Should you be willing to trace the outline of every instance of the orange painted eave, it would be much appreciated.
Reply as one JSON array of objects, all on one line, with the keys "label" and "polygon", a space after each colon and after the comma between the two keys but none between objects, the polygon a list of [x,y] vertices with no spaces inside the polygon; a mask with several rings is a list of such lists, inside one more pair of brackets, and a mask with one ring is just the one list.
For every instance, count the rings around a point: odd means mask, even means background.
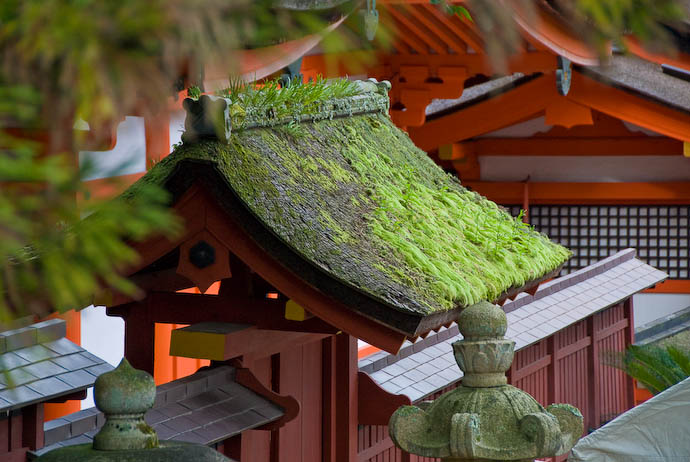
[{"label": "orange painted eave", "polygon": [[646,49],[640,41],[632,37],[624,37],[624,43],[629,52],[645,60],[659,64],[665,64],[677,67],[685,70],[690,71],[690,54],[684,53],[678,51],[672,55],[670,54],[653,52]]},{"label": "orange painted eave", "polygon": [[302,57],[320,43],[324,36],[338,27],[346,19],[344,17],[329,25],[321,32],[272,46],[247,50],[239,50],[232,52],[228,61],[237,63],[235,68],[226,61],[217,61],[206,64],[204,77],[208,81],[227,80],[230,73],[241,75],[244,80],[251,81],[261,79],[279,71],[295,61]]},{"label": "orange painted eave", "polygon": [[513,12],[513,18],[524,33],[557,54],[565,57],[575,63],[590,66],[599,64],[599,54],[572,31],[569,26],[539,5],[535,6],[532,12],[518,1],[511,1],[507,3]]}]

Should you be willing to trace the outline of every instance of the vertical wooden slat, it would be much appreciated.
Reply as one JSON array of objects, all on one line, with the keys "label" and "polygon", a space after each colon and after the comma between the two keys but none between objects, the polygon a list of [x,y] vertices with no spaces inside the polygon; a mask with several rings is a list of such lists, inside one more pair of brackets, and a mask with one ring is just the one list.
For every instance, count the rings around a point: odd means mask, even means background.
[{"label": "vertical wooden slat", "polygon": [[[286,371],[280,373],[280,383],[279,390],[280,394],[294,396],[300,403],[304,402],[302,395],[303,383],[303,361],[302,363],[303,349],[302,345],[285,350],[280,352],[280,371]],[[301,408],[300,413],[297,417],[280,428],[278,435],[278,446],[279,460],[282,462],[301,462],[302,458],[302,429],[303,409]]]},{"label": "vertical wooden slat", "polygon": [[336,372],[336,417],[335,421],[336,437],[335,443],[336,449],[336,462],[357,462],[357,443],[356,439],[358,422],[357,417],[357,339],[345,333],[336,335]]},{"label": "vertical wooden slat", "polygon": [[[624,349],[634,343],[634,313],[633,298],[631,297],[625,301],[625,316],[628,320],[628,325],[625,332],[625,340]],[[625,376],[626,384],[626,407],[631,408],[635,406],[634,387],[634,383],[632,378],[626,374]]]},{"label": "vertical wooden slat", "polygon": [[322,360],[321,340],[303,345],[303,364],[302,368],[303,372],[302,406],[301,410],[302,420],[302,462],[320,462],[322,458],[321,434],[322,410],[321,406],[322,396],[321,370]]},{"label": "vertical wooden slat", "polygon": [[336,411],[335,407],[336,399],[335,373],[336,365],[336,358],[335,337],[332,336],[322,340],[322,394],[323,398],[322,403],[322,458],[324,462],[333,462],[336,460],[335,453],[335,442],[336,432],[335,419]]}]

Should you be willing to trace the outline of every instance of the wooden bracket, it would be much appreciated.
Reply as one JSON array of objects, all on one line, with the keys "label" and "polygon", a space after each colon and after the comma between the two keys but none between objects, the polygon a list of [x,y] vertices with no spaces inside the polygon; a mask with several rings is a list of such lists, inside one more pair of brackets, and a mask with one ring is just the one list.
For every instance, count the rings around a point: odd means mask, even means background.
[{"label": "wooden bracket", "polygon": [[382,388],[367,374],[360,371],[358,374],[358,423],[361,425],[387,425],[391,416],[400,406],[408,405],[412,404],[410,398],[404,395],[397,395],[389,393]]},{"label": "wooden bracket", "polygon": [[285,414],[277,420],[256,428],[256,430],[266,430],[270,431],[278,429],[295,418],[300,413],[300,403],[294,397],[281,395],[278,394],[265,387],[253,374],[248,368],[236,367],[236,376],[235,381],[239,384],[247,388],[282,408]]}]

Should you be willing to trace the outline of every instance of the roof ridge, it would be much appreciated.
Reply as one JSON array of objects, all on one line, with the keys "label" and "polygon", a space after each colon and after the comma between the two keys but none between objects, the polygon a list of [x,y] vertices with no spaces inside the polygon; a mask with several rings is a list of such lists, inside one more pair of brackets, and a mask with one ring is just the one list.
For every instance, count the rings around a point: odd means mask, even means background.
[{"label": "roof ridge", "polygon": [[66,337],[66,323],[63,319],[55,318],[10,330],[4,332],[0,332],[0,354],[60,339]]}]

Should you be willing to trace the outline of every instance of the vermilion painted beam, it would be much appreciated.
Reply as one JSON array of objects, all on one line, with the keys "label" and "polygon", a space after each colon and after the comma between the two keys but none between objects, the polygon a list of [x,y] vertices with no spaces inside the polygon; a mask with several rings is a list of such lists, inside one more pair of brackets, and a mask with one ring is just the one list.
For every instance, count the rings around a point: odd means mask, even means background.
[{"label": "vermilion painted beam", "polygon": [[429,151],[437,148],[442,145],[449,144],[496,130],[514,124],[518,120],[539,114],[557,95],[555,84],[555,78],[551,75],[543,75],[508,92],[437,119],[429,120],[422,127],[412,127],[408,130],[410,136],[417,146],[424,150]]},{"label": "vermilion painted beam", "polygon": [[684,279],[683,280],[677,279],[668,279],[656,285],[655,287],[644,290],[643,292],[648,293],[690,293],[690,280]]},{"label": "vermilion painted beam", "polygon": [[457,53],[466,53],[467,49],[467,46],[459,37],[447,32],[444,27],[445,22],[443,18],[438,18],[431,9],[438,11],[438,7],[431,5],[422,5],[416,12],[415,18],[436,34],[442,39],[447,46]]},{"label": "vermilion painted beam", "polygon": [[[554,183],[529,183],[529,194],[530,204],[628,204],[641,205],[664,204],[690,204],[690,182],[630,183]],[[473,182],[469,181],[462,184],[500,204],[521,204],[523,200],[524,182]]]},{"label": "vermilion painted beam", "polygon": [[492,156],[496,155],[505,156],[632,156],[651,155],[678,156],[683,154],[683,142],[678,140],[665,137],[657,137],[639,136],[632,137],[600,138],[602,137],[582,138],[534,137],[524,138],[488,138],[471,141],[463,142],[462,145],[476,154],[482,156]]},{"label": "vermilion painted beam", "polygon": [[660,103],[655,102],[599,82],[579,72],[574,71],[570,91],[567,96],[574,101],[602,112],[668,136],[677,140],[690,141],[690,114],[673,109]]}]

